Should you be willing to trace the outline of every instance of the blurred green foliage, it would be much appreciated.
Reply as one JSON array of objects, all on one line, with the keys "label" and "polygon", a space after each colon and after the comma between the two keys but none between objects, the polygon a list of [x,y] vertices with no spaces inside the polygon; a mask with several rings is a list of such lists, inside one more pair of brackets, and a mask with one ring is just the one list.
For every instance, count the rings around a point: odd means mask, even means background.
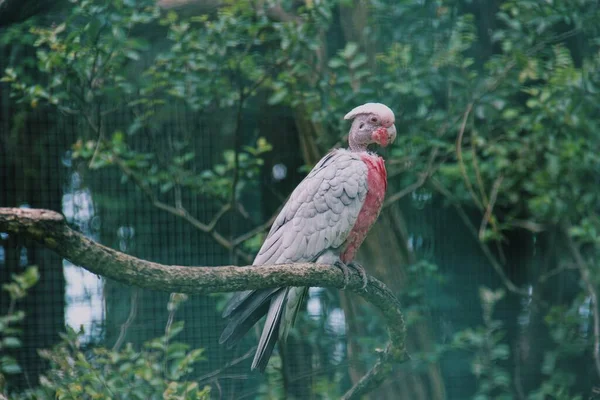
[{"label": "blurred green foliage", "polygon": [[[172,340],[183,330],[183,322],[174,322],[170,319],[163,336],[144,343],[141,349],[136,351],[130,342],[122,349],[109,349],[102,347],[85,348],[81,340],[83,329],[78,332],[67,326],[67,332],[61,334],[62,342],[50,350],[40,350],[40,356],[49,364],[49,369],[40,379],[39,387],[14,395],[13,399],[53,399],[70,400],[120,398],[147,400],[153,399],[176,400],[202,400],[210,398],[210,386],[205,385],[194,377],[194,365],[204,360],[203,349],[190,349],[189,345]],[[168,308],[172,315],[187,298],[182,295],[174,295],[169,303]]]},{"label": "blurred green foliage", "polygon": [[83,332],[76,332],[70,328],[62,335],[63,341],[53,349],[41,351],[40,356],[49,363],[50,368],[40,379],[40,388],[28,391],[14,398],[31,399],[73,399],[127,398],[138,399],[198,400],[210,398],[210,387],[206,386],[202,387],[195,381],[189,378],[195,363],[202,361],[202,349],[190,350],[188,345],[171,341],[183,328],[183,323],[177,323],[172,326],[165,336],[145,343],[142,350],[137,351],[129,344],[119,351],[98,347],[87,350],[82,348],[79,339]]},{"label": "blurred green foliage", "polygon": [[[242,106],[259,88],[271,92],[270,104],[306,105],[313,120],[336,128],[333,141],[344,134],[339,116],[355,104],[375,96],[402,111],[400,145],[393,148],[393,157],[411,157],[416,167],[403,180],[422,172],[430,163],[430,151],[436,148],[435,177],[446,187],[452,187],[456,201],[486,209],[494,183],[500,186],[493,206],[506,211],[501,219],[493,218],[485,238],[501,239],[503,231],[513,229],[515,221],[527,220],[544,225],[573,220],[571,233],[598,242],[597,221],[588,215],[599,203],[595,179],[600,161],[596,118],[600,55],[591,50],[597,45],[594,2],[544,4],[526,1],[504,1],[496,15],[500,23],[491,36],[491,45],[502,49],[487,59],[476,58],[473,52],[477,41],[476,22],[471,14],[462,14],[447,5],[436,5],[437,17],[431,28],[415,36],[423,20],[394,25],[392,32],[374,30],[368,36],[377,51],[374,61],[352,41],[329,58],[326,66],[319,67],[306,54],[321,44],[315,34],[330,21],[334,2],[323,2],[298,10],[307,21],[303,24],[276,22],[246,4],[236,3],[220,9],[215,19],[205,16],[183,19],[172,11],[164,13],[151,2],[118,1],[99,5],[92,1],[76,1],[65,22],[49,28],[31,27],[36,49],[37,70],[46,74],[47,85],[35,82],[16,67],[5,70],[3,80],[11,85],[13,95],[35,107],[44,100],[64,112],[80,114],[91,123],[91,141],[76,143],[75,156],[93,158],[92,148],[105,155],[92,165],[98,168],[115,162],[110,156],[124,156],[131,165],[150,168],[152,155],[127,153],[126,137],[151,122],[159,107],[177,98],[201,110]],[[224,154],[224,163],[198,177],[180,170],[196,156],[184,151],[186,144],[181,142],[182,153],[174,157],[168,165],[176,170],[156,172],[150,181],[168,190],[169,181],[194,182],[232,170],[232,152]],[[102,123],[111,110],[103,110],[100,104],[114,102],[136,110],[137,119],[125,131],[102,133]],[[166,49],[152,57],[148,41],[131,34],[137,27],[155,24],[166,28]],[[417,14],[417,4],[373,2],[374,19]],[[575,36],[589,52],[573,55],[564,40]],[[244,161],[271,148],[266,145],[245,149]],[[380,36],[400,38],[383,47],[389,39],[377,41]],[[247,170],[261,163],[256,159],[242,169]],[[139,60],[152,58],[148,68]]]},{"label": "blurred green foliage", "polygon": [[16,309],[18,302],[23,300],[26,296],[28,292],[39,280],[39,273],[37,267],[31,265],[22,273],[18,275],[13,275],[12,282],[3,284],[1,289],[9,294],[9,303],[6,315],[0,315],[0,393],[4,392],[8,375],[21,373],[21,368],[16,359],[9,353],[17,350],[23,345],[19,337],[22,333],[19,324],[25,319],[25,312]]},{"label": "blurred green foliage", "polygon": [[463,349],[473,352],[473,357],[471,365],[473,374],[478,381],[478,389],[473,398],[479,400],[491,398],[508,400],[513,398],[511,385],[512,381],[510,371],[498,363],[509,358],[509,346],[503,342],[504,336],[502,329],[502,321],[493,319],[493,312],[497,302],[503,298],[505,294],[502,289],[494,291],[484,287],[479,289],[483,312],[484,325],[476,328],[469,328],[454,335],[454,346],[459,349]]}]

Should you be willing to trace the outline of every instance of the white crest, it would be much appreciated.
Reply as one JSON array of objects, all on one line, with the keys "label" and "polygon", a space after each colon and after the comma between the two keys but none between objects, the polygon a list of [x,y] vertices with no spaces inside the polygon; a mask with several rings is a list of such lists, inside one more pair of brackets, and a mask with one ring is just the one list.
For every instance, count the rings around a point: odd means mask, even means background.
[{"label": "white crest", "polygon": [[385,105],[381,103],[367,103],[353,109],[345,115],[344,119],[347,120],[355,118],[357,115],[366,114],[375,114],[379,116],[382,120],[386,120],[391,123],[395,123],[395,117],[393,112],[390,108]]}]

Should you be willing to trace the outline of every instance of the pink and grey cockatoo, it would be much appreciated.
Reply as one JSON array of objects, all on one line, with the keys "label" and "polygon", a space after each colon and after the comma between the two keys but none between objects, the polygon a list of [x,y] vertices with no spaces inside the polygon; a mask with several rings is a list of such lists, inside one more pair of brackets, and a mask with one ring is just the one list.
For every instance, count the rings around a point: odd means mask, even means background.
[{"label": "pink and grey cockatoo", "polygon": [[[351,263],[357,251],[380,212],[387,187],[386,171],[383,158],[367,151],[367,145],[376,144],[385,147],[396,138],[395,117],[391,109],[381,103],[367,103],[352,110],[345,116],[346,120],[354,120],[349,133],[349,149],[336,149],[324,156],[293,192],[272,226],[267,237],[252,265],[268,265],[288,263],[309,262],[334,265],[342,269],[348,283],[348,266],[355,268],[360,272],[366,287],[366,274],[360,265]],[[266,320],[251,368],[264,371],[277,340],[285,340],[293,324],[304,297],[308,291],[308,287],[284,287],[240,292],[234,295],[223,312],[223,317],[228,318],[228,324],[221,335],[220,343],[226,343],[230,347],[236,344],[255,323],[266,314]]]}]

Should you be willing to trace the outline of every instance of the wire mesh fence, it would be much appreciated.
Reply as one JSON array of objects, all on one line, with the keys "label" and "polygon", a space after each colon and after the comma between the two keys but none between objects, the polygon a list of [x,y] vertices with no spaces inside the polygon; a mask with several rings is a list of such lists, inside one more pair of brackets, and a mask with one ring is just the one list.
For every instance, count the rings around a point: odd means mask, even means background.
[{"label": "wire mesh fence", "polygon": [[[70,226],[97,242],[133,256],[163,264],[189,266],[248,265],[263,239],[272,217],[307,172],[305,164],[314,164],[330,144],[343,142],[329,131],[333,124],[313,122],[319,112],[274,104],[274,94],[259,93],[241,107],[231,102],[203,109],[180,100],[153,109],[152,123],[139,124],[141,108],[119,104],[94,102],[93,113],[61,112],[49,105],[17,100],[7,83],[0,85],[0,207],[45,208],[63,213]],[[485,398],[495,398],[495,390],[505,389],[521,399],[549,381],[555,364],[565,365],[571,375],[555,378],[591,388],[596,381],[591,357],[593,301],[580,291],[578,275],[552,275],[559,267],[559,235],[550,229],[542,233],[518,227],[496,242],[481,241],[482,209],[464,206],[422,184],[415,190],[384,209],[357,257],[371,274],[385,282],[402,302],[408,325],[407,347],[414,359],[397,367],[393,375],[370,398],[461,399],[472,397],[488,379],[496,385]],[[287,344],[279,346],[265,375],[249,371],[260,328],[256,327],[233,349],[218,344],[225,322],[221,316],[228,294],[183,296],[128,286],[96,275],[19,236],[0,232],[0,284],[34,264],[40,270],[40,280],[19,305],[26,315],[22,325],[21,347],[1,350],[15,357],[23,371],[10,376],[10,389],[36,388],[52,364],[38,352],[58,344],[68,327],[84,332],[77,339],[84,353],[94,359],[100,347],[117,351],[146,348],[144,344],[184,326],[175,339],[203,352],[190,377],[201,386],[208,385],[214,398],[336,398],[368,371],[387,341],[387,329],[370,305],[341,290],[311,288]],[[580,346],[564,362],[547,324],[561,312],[550,312],[550,303],[577,321],[575,340]],[[375,30],[391,43],[394,72],[407,70],[409,47],[394,44],[395,21],[403,15],[387,14]],[[18,64],[30,65],[40,55],[31,47],[4,43],[0,48],[0,71]],[[408,184],[405,172],[415,166],[389,150],[384,151],[390,165],[389,192],[402,190]],[[335,55],[328,54],[332,71],[348,51],[350,62],[386,74],[384,57],[355,61],[347,45]],[[344,8],[336,12],[327,43],[336,48],[342,42]],[[238,157],[232,149],[244,148],[247,156],[262,138],[273,148],[260,156],[260,163]],[[437,32],[430,20],[447,15],[444,6],[427,16],[412,10],[428,34]],[[317,88],[327,111],[328,91],[337,83],[333,73]],[[407,114],[428,118],[422,104],[405,104]],[[234,183],[202,180],[205,173],[234,176]],[[0,296],[0,313],[10,312],[12,301],[4,291]],[[114,159],[102,159],[103,142],[111,143]],[[443,94],[431,92],[420,100],[442,103]],[[150,65],[141,62],[128,72],[132,78]],[[498,288],[508,293],[503,299],[488,299]],[[565,311],[574,298],[582,300],[576,311]],[[443,161],[454,159],[453,138]],[[350,77],[351,94],[360,90]],[[435,62],[435,69],[445,67],[444,58]],[[167,45],[162,41],[154,44],[157,52]],[[256,52],[271,51],[267,44]],[[306,135],[306,124],[314,128]],[[456,5],[457,15],[465,11]]]}]

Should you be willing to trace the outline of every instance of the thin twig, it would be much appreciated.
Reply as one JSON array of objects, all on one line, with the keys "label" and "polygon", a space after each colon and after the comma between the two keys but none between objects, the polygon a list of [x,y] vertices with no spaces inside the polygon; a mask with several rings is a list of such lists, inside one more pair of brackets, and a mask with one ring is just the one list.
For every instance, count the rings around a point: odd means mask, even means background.
[{"label": "thin twig", "polygon": [[[94,125],[87,113],[84,113],[89,124],[98,136],[95,149],[89,164],[89,168],[92,166],[97,156],[101,143],[104,139],[104,136],[102,126],[101,102],[96,103],[97,125]],[[93,92],[97,71],[97,64],[100,54],[100,48],[97,46],[102,33],[108,24],[104,22],[98,31],[94,41],[95,53],[94,58],[87,85],[90,92]]]},{"label": "thin twig", "polygon": [[533,233],[539,233],[544,231],[548,228],[545,225],[538,223],[534,221],[526,220],[521,220],[515,219],[508,222],[511,226],[518,227],[529,231]]},{"label": "thin twig", "polygon": [[232,184],[229,205],[233,205],[237,202],[236,195],[236,191],[238,183],[239,177],[239,157],[241,142],[242,119],[242,115],[243,107],[245,99],[243,92],[243,86],[240,86],[239,94],[239,98],[236,116],[236,122],[234,134],[234,164]]},{"label": "thin twig", "polygon": [[177,182],[174,186],[174,197],[175,207],[179,209],[183,209],[182,193],[180,184]]},{"label": "thin twig", "polygon": [[217,224],[224,215],[230,210],[231,210],[231,204],[224,204],[207,226],[207,231],[205,232],[209,233],[213,232]]},{"label": "thin twig", "polygon": [[268,78],[273,77],[273,74],[276,69],[280,67],[286,62],[289,60],[287,58],[283,58],[277,62],[269,68],[267,72],[257,81],[249,89],[245,94],[246,99],[247,98],[253,95],[254,93]]},{"label": "thin twig", "polygon": [[184,207],[175,207],[160,201],[150,187],[138,177],[136,173],[120,158],[113,156],[113,160],[126,176],[133,180],[136,185],[144,192],[155,208],[166,211],[175,216],[182,218],[196,228],[205,233],[210,234],[215,241],[228,250],[233,251],[246,262],[251,262],[252,258],[247,254],[234,246],[232,242],[228,240],[222,235],[214,229],[220,218],[230,209],[231,205],[225,205],[208,224],[203,223],[193,216]]},{"label": "thin twig", "polygon": [[246,219],[249,220],[251,219],[250,215],[244,206],[240,202],[236,202],[236,208],[239,213]]},{"label": "thin twig", "polygon": [[477,146],[475,140],[475,131],[472,127],[471,132],[471,147],[472,163],[478,188],[481,196],[483,204],[488,205],[488,200],[486,191],[485,187],[479,166],[477,154]]},{"label": "thin twig", "polygon": [[65,106],[63,106],[59,105],[58,107],[59,111],[65,115],[78,115],[78,116],[83,112],[79,109],[75,109]]},{"label": "thin twig", "polygon": [[238,246],[242,243],[263,232],[268,229],[273,223],[279,214],[283,206],[280,206],[274,214],[267,221],[251,230],[239,236],[232,241],[233,246]]},{"label": "thin twig", "polygon": [[573,265],[570,265],[566,264],[568,265],[563,265],[553,269],[543,274],[538,277],[538,281],[539,283],[543,283],[545,282],[552,277],[557,275],[563,272],[570,270],[578,269],[578,267]]},{"label": "thin twig", "polygon": [[17,302],[15,298],[11,298],[9,306],[7,312],[7,316],[10,317],[14,312],[16,305]]},{"label": "thin twig", "polygon": [[438,150],[439,149],[436,145],[432,151],[429,158],[428,164],[425,171],[419,175],[419,179],[414,183],[410,185],[402,190],[388,197],[384,203],[383,208],[387,207],[424,185],[428,178],[433,175],[434,169],[433,164],[437,156]]},{"label": "thin twig", "polygon": [[457,159],[459,166],[465,185],[467,189],[471,195],[472,199],[479,209],[483,209],[484,208],[474,191],[469,177],[468,176],[462,155],[462,142],[468,118],[471,112],[473,107],[473,103],[469,103],[463,115],[462,122],[460,127],[458,136],[456,142],[456,151]]},{"label": "thin twig", "polygon": [[130,311],[127,319],[121,326],[120,332],[119,336],[112,349],[112,351],[118,351],[121,347],[125,339],[127,332],[134,320],[137,314],[137,307],[138,303],[139,289],[134,288],[132,295],[131,293],[130,306]]},{"label": "thin twig", "polygon": [[436,179],[432,177],[431,182],[434,188],[447,198],[453,205],[466,226],[480,247],[482,251],[508,290],[516,294],[523,296],[527,296],[529,295],[527,291],[516,286],[506,275],[502,266],[494,256],[487,245],[478,239],[478,233],[475,227],[472,223],[457,199]]},{"label": "thin twig", "polygon": [[427,173],[421,173],[418,180],[410,185],[406,187],[402,190],[388,197],[384,203],[382,208],[385,208],[393,204],[401,199],[407,195],[410,194],[421,187],[426,181],[429,176]]},{"label": "thin twig", "polygon": [[[472,163],[475,174],[477,184],[482,200],[482,202],[486,209],[485,214],[480,227],[479,235],[479,239],[483,241],[483,235],[488,223],[492,226],[493,232],[498,235],[500,233],[495,219],[491,219],[491,212],[494,206],[498,192],[498,187],[494,185],[500,185],[503,178],[503,176],[499,177],[495,182],[490,195],[490,201],[488,199],[486,191],[478,161],[477,152],[477,147],[475,139],[475,130],[471,128],[471,145]],[[503,249],[500,242],[496,240],[495,243],[499,256],[503,263],[506,261]]]},{"label": "thin twig", "polygon": [[108,24],[107,22],[104,22],[98,31],[95,38],[94,37],[94,42],[92,46],[95,50],[94,53],[94,57],[92,65],[88,79],[87,85],[90,90],[94,89],[93,88],[94,81],[97,71],[98,65],[97,65],[100,54],[100,48],[98,45],[101,35]]},{"label": "thin twig", "polygon": [[[232,360],[227,363],[222,367],[216,370],[201,376],[196,379],[197,382],[202,383],[208,383],[211,379],[215,377],[225,370],[240,363],[245,360],[253,356],[256,349],[256,345],[255,347],[251,348],[248,352],[241,356]],[[219,376],[220,379],[223,376]]]},{"label": "thin twig", "polygon": [[108,115],[112,113],[120,110],[124,108],[125,106],[122,104],[118,105],[120,106],[112,107],[110,108],[101,112],[101,114],[103,117]]},{"label": "thin twig", "polygon": [[[245,88],[241,82],[240,74],[234,74],[235,78],[231,79],[237,81],[238,87],[238,105],[236,115],[236,120],[234,132],[234,164],[232,184],[229,204],[232,206],[237,202],[236,193],[239,177],[239,156],[241,143],[242,113],[246,98],[244,91]],[[253,38],[249,40],[239,60],[237,69],[240,70],[242,61],[248,54],[260,30],[255,33]]]},{"label": "thin twig", "polygon": [[[176,302],[175,297],[179,295],[179,293],[174,293],[170,293],[168,304],[169,313],[168,315],[167,322],[165,326],[164,337],[164,348],[166,349],[168,348],[171,329],[174,321],[176,312],[177,312],[178,306],[174,304]],[[167,374],[167,356],[163,360],[163,365],[162,372],[165,378]]]},{"label": "thin twig", "polygon": [[272,2],[273,5],[268,7],[266,10],[267,17],[275,21],[286,23],[289,22],[293,22],[297,24],[301,24],[303,19],[299,16],[285,10],[281,5],[276,2]]},{"label": "thin twig", "polygon": [[480,241],[484,239],[484,233],[488,223],[490,222],[493,208],[497,199],[497,196],[504,177],[505,176],[501,175],[495,180],[490,196],[490,200],[487,204],[486,211],[482,220],[480,227],[478,236]]},{"label": "thin twig", "polygon": [[91,168],[98,154],[101,145],[104,140],[104,136],[103,131],[100,126],[93,122],[90,116],[86,111],[82,113],[90,128],[93,130],[97,137],[96,144],[92,157],[87,167]]}]

